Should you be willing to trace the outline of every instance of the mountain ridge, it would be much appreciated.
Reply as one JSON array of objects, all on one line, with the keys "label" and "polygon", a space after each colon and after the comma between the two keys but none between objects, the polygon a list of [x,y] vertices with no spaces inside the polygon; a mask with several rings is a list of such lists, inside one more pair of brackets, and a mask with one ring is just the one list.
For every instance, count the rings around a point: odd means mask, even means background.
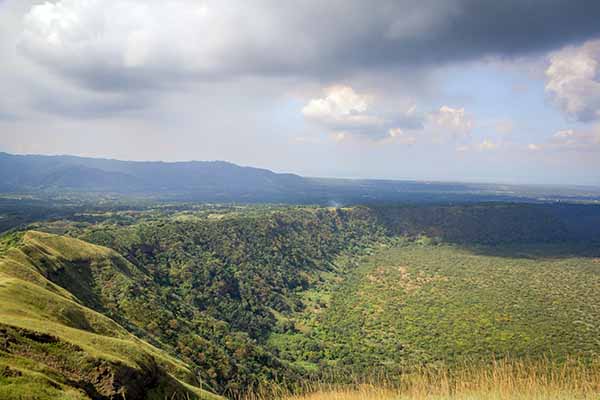
[{"label": "mountain ridge", "polygon": [[446,203],[491,201],[512,202],[534,201],[538,202],[561,201],[573,201],[600,202],[600,188],[538,185],[518,185],[378,179],[349,179],[306,177],[291,173],[277,173],[268,169],[242,166],[226,161],[125,161],[113,159],[93,158],[65,155],[17,155],[0,152],[0,193],[18,193],[41,194],[54,196],[66,193],[107,194],[164,200],[222,203],[275,203],[336,205],[403,202],[412,203]]},{"label": "mountain ridge", "polygon": [[0,188],[7,190],[38,190],[61,189],[92,191],[110,191],[125,193],[141,193],[160,192],[172,190],[188,191],[212,189],[230,190],[234,193],[242,194],[256,187],[266,191],[274,191],[303,182],[303,178],[293,174],[278,174],[266,169],[239,166],[225,161],[195,161],[170,163],[159,161],[123,161],[119,160],[70,156],[14,155],[7,153],[0,153]]}]

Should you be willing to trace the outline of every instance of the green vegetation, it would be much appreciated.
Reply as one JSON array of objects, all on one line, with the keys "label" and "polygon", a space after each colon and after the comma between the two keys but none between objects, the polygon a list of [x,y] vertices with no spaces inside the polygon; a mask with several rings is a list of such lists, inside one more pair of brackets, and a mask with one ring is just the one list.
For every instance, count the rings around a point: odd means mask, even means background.
[{"label": "green vegetation", "polygon": [[288,356],[301,361],[330,365],[338,375],[362,373],[398,372],[415,365],[458,362],[506,357],[527,358],[549,357],[557,361],[575,357],[591,361],[600,353],[600,258],[571,256],[574,247],[557,244],[513,245],[499,249],[481,246],[472,248],[433,244],[421,239],[413,241],[403,241],[380,249],[373,255],[344,261],[355,266],[344,266],[351,271],[342,283],[321,288],[317,298],[309,291],[306,296],[309,307],[295,321],[302,334],[278,334],[272,336],[272,343]]},{"label": "green vegetation", "polygon": [[[102,265],[107,268],[112,260],[119,260],[119,256],[110,250],[77,240],[30,231],[22,235],[13,235],[3,241],[5,248],[8,242],[14,246],[4,250],[0,265],[0,392],[0,398],[13,399],[65,398],[69,399],[102,398],[121,396],[136,398],[145,392],[148,399],[162,399],[166,395],[182,398],[210,398],[209,394],[182,381],[194,379],[188,366],[159,349],[141,341],[109,318],[82,305],[77,297],[47,278],[62,270],[72,271],[95,265]],[[79,277],[72,276],[75,283]]]},{"label": "green vegetation", "polygon": [[108,314],[120,321],[128,321],[145,337],[174,349],[180,357],[198,366],[203,382],[223,393],[235,394],[275,382],[298,381],[303,372],[278,357],[266,344],[269,334],[282,328],[275,315],[286,315],[300,310],[302,303],[299,293],[313,285],[321,272],[330,270],[338,253],[360,248],[382,236],[381,230],[363,210],[287,209],[243,213],[209,214],[203,219],[182,218],[178,215],[171,219],[147,222],[127,227],[92,227],[81,235],[87,240],[113,248],[123,255],[134,265],[143,266],[149,279],[117,294],[106,294],[104,304],[111,298],[119,298],[119,304],[108,307]]},{"label": "green vegetation", "polygon": [[[423,366],[436,367],[506,357],[550,360],[559,366],[572,357],[589,366],[594,364],[600,350],[600,248],[591,236],[574,243],[583,233],[574,228],[579,215],[560,207],[494,204],[467,206],[348,208],[166,205],[140,209],[81,210],[67,218],[38,221],[25,232],[13,232],[0,239],[0,389],[11,394],[44,393],[45,398],[108,398],[126,393],[127,398],[202,397],[210,392],[236,398],[260,390],[302,388],[307,381],[344,382],[405,374]],[[593,207],[582,215],[595,216],[599,211]]]}]

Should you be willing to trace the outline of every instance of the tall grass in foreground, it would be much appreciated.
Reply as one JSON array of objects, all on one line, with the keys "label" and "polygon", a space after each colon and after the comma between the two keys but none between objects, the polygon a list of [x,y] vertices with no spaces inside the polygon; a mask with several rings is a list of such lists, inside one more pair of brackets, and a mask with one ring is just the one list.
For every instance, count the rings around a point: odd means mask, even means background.
[{"label": "tall grass in foreground", "polygon": [[426,399],[439,400],[530,400],[560,400],[583,399],[600,400],[600,363],[585,363],[573,360],[558,364],[546,360],[533,362],[526,361],[502,360],[486,365],[478,363],[462,365],[451,369],[443,366],[431,366],[419,368],[400,376],[382,376],[375,379],[363,380],[357,379],[354,384],[333,384],[321,382],[307,382],[300,389],[300,394],[292,394],[283,390],[273,389],[245,396],[244,400],[269,400],[273,399],[294,400],[422,400]]}]

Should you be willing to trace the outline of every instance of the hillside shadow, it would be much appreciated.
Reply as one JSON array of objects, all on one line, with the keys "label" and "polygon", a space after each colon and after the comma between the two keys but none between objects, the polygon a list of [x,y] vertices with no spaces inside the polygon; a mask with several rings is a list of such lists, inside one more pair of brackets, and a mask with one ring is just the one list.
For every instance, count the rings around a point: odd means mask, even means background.
[{"label": "hillside shadow", "polygon": [[502,243],[493,245],[487,244],[459,243],[452,243],[476,255],[506,258],[535,260],[536,259],[548,259],[587,258],[600,259],[600,242],[596,241],[574,241],[570,242],[546,242],[510,243]]}]

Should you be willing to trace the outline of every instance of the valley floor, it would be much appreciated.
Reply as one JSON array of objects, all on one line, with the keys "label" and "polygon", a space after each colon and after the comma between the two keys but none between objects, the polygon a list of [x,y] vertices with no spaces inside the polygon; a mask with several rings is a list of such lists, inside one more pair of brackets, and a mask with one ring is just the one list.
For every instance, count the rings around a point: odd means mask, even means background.
[{"label": "valley floor", "polygon": [[587,250],[558,245],[541,244],[497,247],[465,247],[453,245],[411,242],[381,247],[368,256],[349,259],[348,274],[338,283],[332,280],[315,290],[306,292],[304,296],[307,306],[304,313],[294,319],[296,332],[272,334],[270,342],[288,357],[308,366],[314,360],[322,364],[324,359],[338,371],[343,368],[350,374],[380,372],[396,374],[419,365],[467,363],[471,360],[513,359],[532,360],[547,358],[560,365],[569,358],[597,360],[600,349],[600,272],[595,247],[591,256]]}]

